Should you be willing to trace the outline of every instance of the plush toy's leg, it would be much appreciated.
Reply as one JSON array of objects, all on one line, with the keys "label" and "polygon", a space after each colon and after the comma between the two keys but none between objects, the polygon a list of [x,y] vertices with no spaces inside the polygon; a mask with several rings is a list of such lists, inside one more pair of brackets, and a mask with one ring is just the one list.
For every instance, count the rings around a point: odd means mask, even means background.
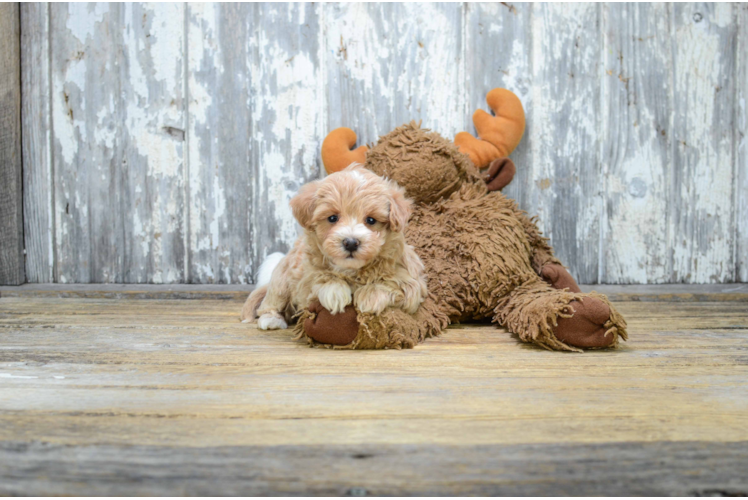
[{"label": "plush toy's leg", "polygon": [[554,255],[553,250],[548,241],[542,234],[537,227],[535,219],[528,217],[526,213],[516,209],[515,214],[522,224],[530,244],[532,254],[531,261],[532,266],[544,281],[557,289],[567,289],[572,292],[580,293],[581,289],[568,271]]},{"label": "plush toy's leg", "polygon": [[561,290],[566,289],[569,291],[577,293],[581,293],[581,290],[577,283],[565,267],[560,264],[553,263],[549,263],[542,266],[540,270],[540,277],[553,288]]},{"label": "plush toy's leg", "polygon": [[380,314],[364,314],[356,311],[351,305],[342,313],[334,315],[317,303],[313,303],[308,310],[303,311],[295,328],[298,338],[305,338],[314,346],[348,349],[356,349],[411,348],[426,338],[437,336],[448,324],[448,317],[440,311],[430,296],[421,305],[415,315],[410,315],[399,309],[389,308]]},{"label": "plush toy's leg", "polygon": [[539,278],[530,280],[516,287],[507,295],[500,300],[495,310],[494,320],[519,336],[521,340],[537,344],[548,349],[578,351],[582,348],[616,347],[619,338],[627,339],[625,321],[610,303],[605,296],[594,292],[587,294],[570,292],[553,288]]},{"label": "plush toy's leg", "polygon": [[302,315],[296,326],[296,333],[306,337],[320,344],[327,344],[337,346],[344,346],[353,342],[358,334],[359,328],[356,309],[351,305],[346,306],[344,312],[333,315],[318,302],[314,301]]}]

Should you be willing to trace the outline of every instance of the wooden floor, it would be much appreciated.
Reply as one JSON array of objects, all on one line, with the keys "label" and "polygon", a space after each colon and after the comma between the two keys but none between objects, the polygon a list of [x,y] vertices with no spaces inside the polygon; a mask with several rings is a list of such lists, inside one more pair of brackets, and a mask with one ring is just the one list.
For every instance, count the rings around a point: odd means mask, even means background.
[{"label": "wooden floor", "polygon": [[700,293],[697,287],[668,299],[623,294],[616,305],[629,322],[630,340],[617,350],[576,353],[551,352],[523,344],[504,330],[488,325],[460,325],[410,351],[337,351],[313,349],[293,339],[289,331],[262,332],[239,322],[242,292],[220,299],[168,300],[92,298],[62,298],[52,293],[0,293],[0,494],[51,495],[271,494],[386,495],[394,494],[633,495],[746,495],[748,486],[748,293]]}]

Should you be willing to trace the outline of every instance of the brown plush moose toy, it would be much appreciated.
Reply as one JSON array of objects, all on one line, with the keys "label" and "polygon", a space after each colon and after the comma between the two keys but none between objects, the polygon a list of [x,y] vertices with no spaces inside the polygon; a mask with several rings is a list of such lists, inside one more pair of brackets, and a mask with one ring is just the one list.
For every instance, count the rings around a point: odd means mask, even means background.
[{"label": "brown plush moose toy", "polygon": [[[341,170],[353,162],[359,162],[375,173],[395,180],[415,203],[405,237],[426,265],[429,295],[413,317],[398,309],[388,309],[378,315],[358,313],[351,305],[343,313],[332,315],[317,303],[301,313],[295,332],[315,345],[351,349],[412,347],[425,338],[440,334],[449,323],[490,319],[514,333],[522,340],[550,349],[571,351],[616,346],[619,338],[627,339],[625,321],[604,296],[596,293],[582,293],[573,278],[554,255],[547,239],[542,236],[535,222],[499,191],[514,176],[515,166],[507,157],[521,139],[525,125],[524,112],[518,98],[507,89],[493,89],[486,99],[495,116],[479,110],[472,117],[480,139],[462,131],[452,142],[411,122],[385,135],[370,149],[363,147],[351,151],[357,136],[349,129],[336,129],[326,138],[322,147],[323,162],[328,173]],[[482,175],[480,169],[488,166],[487,173]]]}]

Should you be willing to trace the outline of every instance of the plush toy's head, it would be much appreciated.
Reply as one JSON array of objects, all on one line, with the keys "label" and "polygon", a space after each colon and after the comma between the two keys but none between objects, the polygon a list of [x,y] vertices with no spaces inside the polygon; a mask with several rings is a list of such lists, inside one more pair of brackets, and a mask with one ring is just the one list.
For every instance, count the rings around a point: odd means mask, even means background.
[{"label": "plush toy's head", "polygon": [[420,128],[414,121],[396,129],[381,138],[376,145],[366,155],[366,167],[375,174],[395,180],[401,187],[405,188],[407,195],[417,203],[429,203],[448,196],[455,191],[466,181],[478,182],[482,181],[476,168],[467,156],[459,151],[453,142],[446,140],[437,133]]},{"label": "plush toy's head", "polygon": [[[366,167],[378,174],[393,179],[407,191],[409,197],[418,203],[428,203],[449,195],[458,189],[463,182],[485,181],[489,190],[499,190],[510,182],[515,172],[514,164],[507,157],[520,141],[524,131],[525,121],[522,105],[516,95],[506,89],[495,89],[487,94],[487,101],[495,116],[478,109],[472,118],[481,139],[476,138],[466,132],[458,133],[453,142],[445,139],[437,133],[422,129],[415,122],[399,127],[381,138],[371,150],[364,146],[351,150],[356,142],[356,135],[352,130],[345,128],[336,129],[328,135],[322,146],[322,160],[329,174],[343,169],[353,162],[365,163]],[[481,175],[478,170],[486,167],[487,171]]]}]

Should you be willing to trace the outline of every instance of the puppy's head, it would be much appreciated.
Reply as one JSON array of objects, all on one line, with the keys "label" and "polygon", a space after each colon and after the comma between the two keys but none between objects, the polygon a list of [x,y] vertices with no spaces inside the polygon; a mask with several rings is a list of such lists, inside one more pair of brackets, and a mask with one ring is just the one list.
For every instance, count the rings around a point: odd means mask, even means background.
[{"label": "puppy's head", "polygon": [[392,181],[386,180],[365,169],[361,164],[353,164],[344,170],[330,175],[324,179],[306,184],[290,202],[295,218],[316,241],[317,245],[334,266],[341,268],[359,269],[377,257],[386,244],[403,231],[410,215],[410,201],[405,198],[404,190]]}]

